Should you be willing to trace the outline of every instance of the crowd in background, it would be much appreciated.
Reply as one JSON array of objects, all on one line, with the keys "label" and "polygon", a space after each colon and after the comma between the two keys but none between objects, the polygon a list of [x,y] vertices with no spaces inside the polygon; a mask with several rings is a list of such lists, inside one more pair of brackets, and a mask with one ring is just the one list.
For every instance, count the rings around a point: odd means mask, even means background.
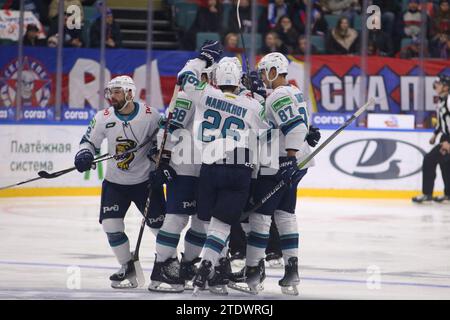
[{"label": "crowd in background", "polygon": [[[257,18],[257,32],[263,36],[263,43],[258,53],[263,54],[276,51],[288,54],[304,55],[305,51],[306,9],[308,1],[312,1],[312,14],[311,29],[312,35],[323,37],[324,53],[328,54],[351,55],[360,53],[360,32],[356,26],[361,15],[362,1],[351,0],[259,0],[257,5],[262,7]],[[446,59],[450,56],[450,12],[448,0],[430,1],[426,2],[426,21],[422,21],[420,0],[369,0],[369,5],[377,5],[381,10],[381,30],[369,30],[368,35],[368,55],[408,58],[418,57],[420,45],[420,30],[423,23],[426,27],[425,57],[441,58]],[[190,29],[185,34],[184,49],[192,50],[195,43],[192,39],[197,32],[216,32],[220,34],[226,50],[233,52],[242,50],[238,45],[239,31],[236,13],[236,1],[228,0],[194,0],[199,6],[196,19]],[[241,0],[239,10],[242,23],[242,29],[243,33],[249,33],[252,27],[251,10],[251,0]],[[221,24],[223,11],[223,6],[233,4],[227,23]],[[329,14],[338,18],[335,25],[330,25],[326,18]],[[311,51],[313,55],[319,53],[313,43]],[[404,1],[406,9],[402,10]],[[404,48],[400,45],[407,42]]]},{"label": "crowd in background", "polygon": [[[276,51],[286,54],[303,55],[306,49],[306,8],[308,1],[312,1],[312,13],[311,34],[323,42],[323,47],[320,51],[313,42],[310,50],[312,54],[358,55],[361,51],[360,31],[362,0],[258,0],[257,32],[262,38],[262,43],[258,50],[257,54],[265,54]],[[367,51],[369,56],[384,56],[406,58],[419,57],[421,36],[420,31],[423,24],[426,28],[424,57],[448,59],[450,55],[450,11],[449,0],[426,1],[426,15],[424,20],[419,0],[368,0],[369,5],[377,5],[381,10],[381,30],[368,30],[368,40]],[[47,29],[47,36],[46,40],[38,39],[38,29],[36,25],[28,25],[23,39],[24,45],[55,47],[61,38],[65,47],[99,47],[101,30],[101,1],[89,0],[65,0],[64,4],[66,19],[69,15],[66,9],[71,4],[97,7],[98,13],[89,26],[89,43],[84,39],[82,30],[69,30],[65,25],[62,37],[58,36],[58,0],[25,0],[25,10],[32,11]],[[224,45],[225,51],[237,53],[243,50],[239,43],[239,27],[235,12],[237,0],[185,0],[185,2],[197,5],[197,14],[191,26],[187,30],[177,26],[180,36],[180,50],[196,50],[196,34],[204,32],[218,33]],[[107,8],[106,31],[105,41],[107,48],[121,47],[121,34],[119,25],[115,22],[111,9]],[[252,28],[252,15],[251,0],[241,0],[239,9],[243,33],[250,33]],[[7,0],[3,7],[19,9],[19,0]],[[232,6],[230,15],[224,16],[224,6]],[[174,5],[167,5],[168,10],[174,10]],[[327,19],[330,15],[338,19],[333,20]],[[174,0],[165,0],[170,4]]]},{"label": "crowd in background", "polygon": [[[42,24],[46,31],[46,39],[39,38],[39,27],[35,24],[28,24],[24,32],[23,43],[27,46],[40,46],[57,47],[59,39],[63,39],[63,47],[90,47],[95,48],[100,46],[101,34],[101,14],[103,2],[94,0],[64,0],[64,22],[63,35],[61,38],[58,33],[58,0],[24,0],[24,7],[25,11],[31,11],[34,15]],[[74,12],[67,9],[72,5],[76,5],[81,8],[88,5],[94,9],[96,13],[92,19],[91,23],[83,25],[82,29],[70,29],[66,23],[67,20]],[[106,21],[105,44],[106,48],[117,48],[122,47],[120,27],[114,20],[113,13],[110,8],[106,8]],[[20,0],[7,0],[3,5],[3,9],[20,10]],[[81,10],[81,21],[85,21],[84,12],[85,11]],[[83,32],[83,28],[88,28],[88,38]]]}]

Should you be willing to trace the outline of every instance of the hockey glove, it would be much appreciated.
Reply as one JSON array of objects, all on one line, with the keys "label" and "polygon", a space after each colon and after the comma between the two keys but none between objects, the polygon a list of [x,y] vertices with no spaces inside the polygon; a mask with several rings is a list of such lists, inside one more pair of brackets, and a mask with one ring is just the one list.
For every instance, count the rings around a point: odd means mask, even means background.
[{"label": "hockey glove", "polygon": [[76,168],[79,172],[82,172],[90,170],[92,166],[94,160],[94,156],[90,150],[88,149],[82,149],[76,154],[74,164]]},{"label": "hockey glove", "polygon": [[320,129],[312,126],[312,124],[309,129],[309,131],[306,137],[307,142],[311,147],[315,147],[318,143],[321,137]]},{"label": "hockey glove", "polygon": [[149,186],[152,188],[158,188],[162,186],[163,184],[167,184],[166,185],[175,179],[177,175],[176,171],[169,165],[170,158],[165,158],[163,157],[160,162],[158,168],[155,170],[150,172],[149,177]]},{"label": "hockey glove", "polygon": [[263,82],[256,71],[252,71],[249,75],[245,74],[242,77],[242,82],[246,88],[252,92],[256,93],[263,97],[265,99],[267,95],[265,87]]},{"label": "hockey glove", "polygon": [[206,68],[210,67],[214,63],[219,61],[223,51],[222,46],[219,41],[214,41],[208,40],[206,41],[205,41],[200,50],[200,52],[198,58],[203,60],[206,61]]},{"label": "hockey glove", "polygon": [[296,157],[292,156],[290,157],[280,157],[279,170],[277,174],[278,178],[279,181],[283,180],[284,181],[286,185],[290,185],[292,183],[298,182],[300,177],[302,177],[297,166],[297,161]]}]

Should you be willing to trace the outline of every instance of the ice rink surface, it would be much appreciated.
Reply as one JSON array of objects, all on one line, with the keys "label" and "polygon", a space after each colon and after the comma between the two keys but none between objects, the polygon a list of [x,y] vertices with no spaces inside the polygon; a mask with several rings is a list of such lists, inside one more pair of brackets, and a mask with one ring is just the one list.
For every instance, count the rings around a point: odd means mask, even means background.
[{"label": "ice rink surface", "polygon": [[[200,293],[200,299],[450,299],[450,204],[413,205],[409,200],[392,200],[299,198],[297,212],[300,231],[300,295],[296,297],[282,295],[277,283],[282,276],[283,269],[266,268],[265,290],[256,297],[230,289],[228,297],[217,297],[205,292]],[[192,299],[190,290],[180,294],[162,294],[150,293],[147,289],[148,281],[143,288],[127,290],[115,290],[110,287],[109,276],[119,269],[98,220],[100,197],[51,197],[47,198],[0,198],[0,299]],[[154,256],[154,236],[146,229],[140,255],[147,281],[150,277]],[[141,222],[137,209],[132,205],[126,219],[126,231],[133,249]]]}]

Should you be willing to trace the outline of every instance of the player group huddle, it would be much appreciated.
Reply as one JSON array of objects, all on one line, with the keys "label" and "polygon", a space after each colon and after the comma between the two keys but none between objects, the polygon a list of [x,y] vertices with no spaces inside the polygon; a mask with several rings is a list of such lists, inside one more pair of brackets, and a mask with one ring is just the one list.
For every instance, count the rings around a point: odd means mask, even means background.
[{"label": "player group huddle", "polygon": [[[96,113],[80,143],[80,149],[75,158],[75,166],[79,172],[90,170],[103,139],[107,139],[109,153],[120,155],[107,163],[107,171],[102,187],[100,222],[121,268],[110,277],[113,288],[134,288],[141,284],[139,280],[142,271],[138,270],[125,230],[124,218],[132,200],[144,215],[146,224],[156,236],[156,257],[150,279],[149,291],[166,292],[182,292],[191,288],[196,295],[200,289],[224,296],[229,288],[255,294],[262,290],[265,277],[265,255],[272,219],[277,225],[286,274],[278,282],[283,293],[297,296],[299,235],[295,212],[298,183],[306,173],[312,161],[299,169],[298,164],[310,154],[310,146],[315,146],[320,138],[319,130],[309,127],[307,106],[301,91],[287,82],[288,60],[280,53],[271,53],[263,57],[258,66],[258,72],[243,74],[241,63],[237,58],[223,57],[221,45],[217,42],[207,41],[202,47],[197,58],[190,60],[178,74],[174,99],[165,118],[154,109],[134,101],[136,86],[129,76],[119,76],[110,81],[104,93],[112,107]],[[232,272],[228,251],[231,227],[241,223],[247,235],[247,242],[245,266],[238,272]],[[184,237],[184,252],[179,256],[177,250],[181,233],[189,225]],[[281,181],[283,186],[276,192],[272,191]],[[263,205],[253,206],[264,198]]]}]

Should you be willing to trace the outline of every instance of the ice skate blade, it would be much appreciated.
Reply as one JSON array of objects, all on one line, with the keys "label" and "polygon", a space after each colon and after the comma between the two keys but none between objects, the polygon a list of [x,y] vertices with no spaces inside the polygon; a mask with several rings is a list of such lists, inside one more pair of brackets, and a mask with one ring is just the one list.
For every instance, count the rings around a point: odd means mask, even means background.
[{"label": "ice skate blade", "polygon": [[185,289],[183,285],[179,285],[169,284],[157,281],[151,281],[150,286],[149,284],[148,290],[152,292],[174,293],[182,293]]},{"label": "ice skate blade", "polygon": [[208,288],[210,292],[216,295],[219,295],[224,296],[228,295],[227,287],[224,285],[220,285],[216,286],[211,286]]},{"label": "ice skate blade", "polygon": [[248,294],[257,295],[260,291],[264,290],[264,288],[262,284],[259,284],[255,286],[249,286],[247,283],[247,286],[237,285],[239,284],[230,281],[228,284],[228,287],[235,290],[243,292]]},{"label": "ice skate blade", "polygon": [[136,280],[132,281],[129,280],[125,280],[121,282],[119,281],[112,281],[111,283],[111,287],[115,289],[133,289],[138,287],[138,284]]},{"label": "ice skate blade", "polygon": [[297,285],[292,285],[294,286],[282,287],[281,286],[281,290],[283,294],[288,295],[294,296],[298,296],[299,294],[297,287]]}]

